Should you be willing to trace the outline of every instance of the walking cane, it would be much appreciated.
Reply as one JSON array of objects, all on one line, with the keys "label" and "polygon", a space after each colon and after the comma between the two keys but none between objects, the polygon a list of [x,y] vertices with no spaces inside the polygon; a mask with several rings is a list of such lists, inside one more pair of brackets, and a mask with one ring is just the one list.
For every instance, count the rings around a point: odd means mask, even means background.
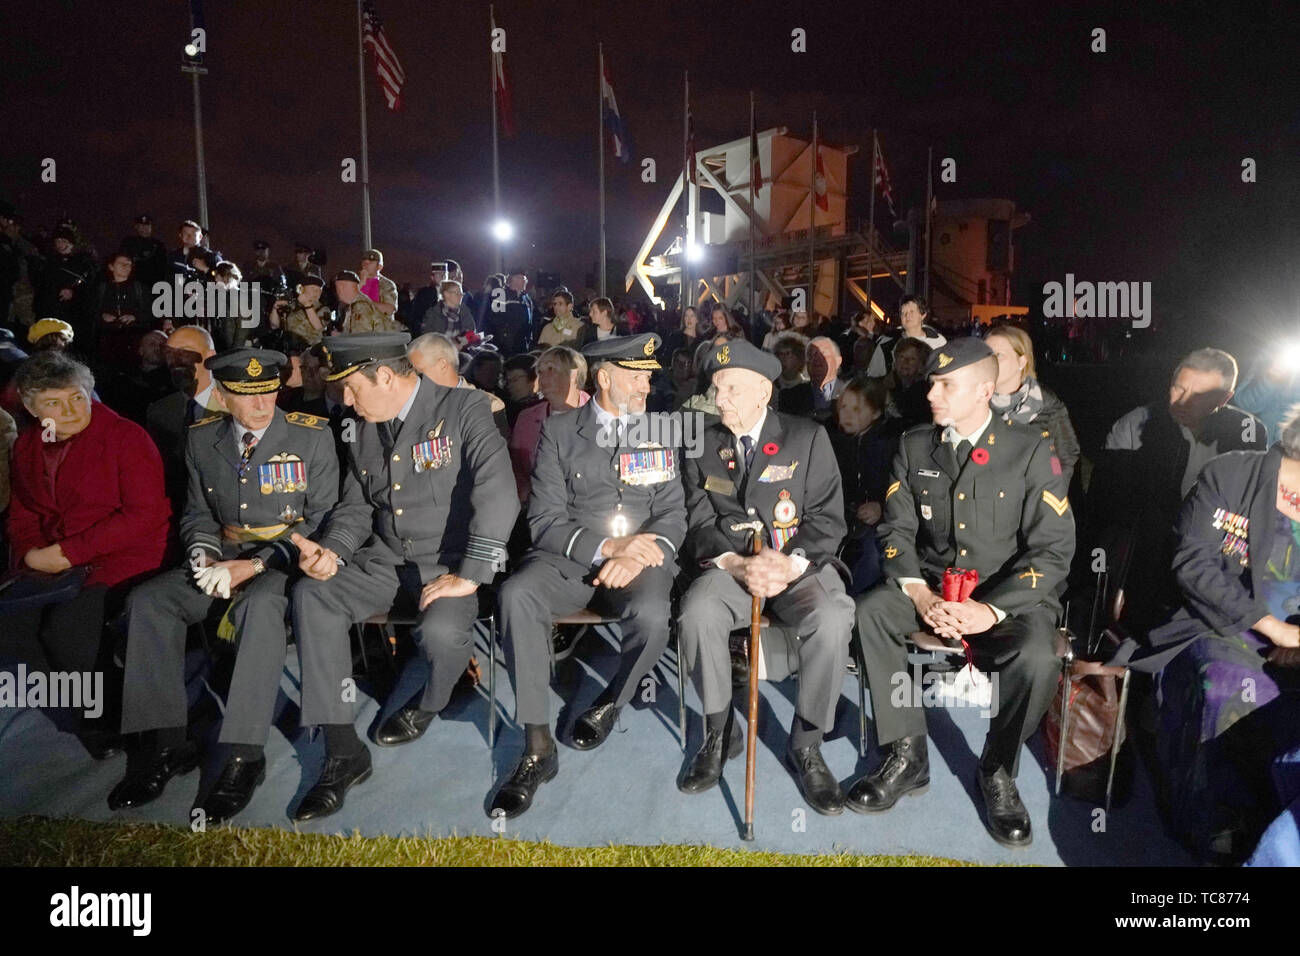
[{"label": "walking cane", "polygon": [[[761,625],[760,596],[753,595],[751,601],[751,613],[749,651],[749,669],[746,772],[745,781],[745,824],[743,840],[754,841],[753,811],[756,765],[760,636]],[[761,550],[761,528],[754,528],[751,537],[751,555],[758,555]]]}]

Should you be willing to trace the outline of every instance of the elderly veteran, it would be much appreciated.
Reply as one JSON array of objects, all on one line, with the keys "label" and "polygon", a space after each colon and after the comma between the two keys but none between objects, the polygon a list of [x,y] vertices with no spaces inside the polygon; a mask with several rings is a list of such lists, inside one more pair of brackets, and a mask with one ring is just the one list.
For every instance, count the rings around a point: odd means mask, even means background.
[{"label": "elderly veteran", "polygon": [[431,673],[423,688],[401,704],[377,729],[373,739],[381,746],[395,746],[420,738],[448,701],[471,656],[479,588],[505,569],[505,545],[519,508],[505,440],[494,425],[488,396],[478,390],[441,387],[417,373],[408,358],[406,332],[334,336],[320,345],[327,381],[342,384],[344,400],[362,419],[348,448],[341,500],[317,546],[303,540],[301,565],[307,576],[293,591],[293,618],[302,666],[302,723],[324,726],[327,758],[321,775],[292,815],[300,821],[327,816],[342,807],[348,789],[372,774],[371,756],[353,728],[354,704],[341,690],[352,673],[349,630],[353,623],[390,610],[401,596],[419,608],[415,637],[422,654],[407,663],[412,675],[426,667]]},{"label": "elderly veteran", "polygon": [[[989,407],[998,375],[998,360],[987,344],[976,338],[960,338],[932,351],[927,368],[933,423],[912,428],[901,439],[885,501],[885,518],[877,530],[884,548],[885,581],[856,599],[859,634],[870,686],[877,738],[887,752],[882,764],[851,787],[847,800],[850,809],[867,814],[889,810],[904,794],[922,792],[929,784],[926,719],[908,671],[906,639],[921,627],[964,646],[973,667],[996,674],[996,707],[976,775],[992,837],[1003,846],[1022,847],[1032,842],[1031,822],[1014,783],[1023,742],[1034,732],[1047,709],[1060,672],[1053,636],[1061,609],[1057,598],[1075,550],[1075,529],[1061,464],[1052,441],[1035,425],[1006,424]],[[942,595],[942,581],[949,568],[976,572],[979,580],[968,600],[948,601]]]},{"label": "elderly veteran", "polygon": [[[684,793],[699,793],[717,784],[725,759],[740,753],[742,736],[733,726],[729,633],[749,621],[753,596],[761,598],[769,613],[795,631],[799,639],[799,685],[787,756],[807,803],[820,814],[835,815],[843,811],[843,795],[819,752],[824,733],[832,728],[850,648],[853,613],[836,553],[846,533],[841,477],[830,439],[821,424],[770,409],[772,382],[781,372],[780,360],[741,339],[711,348],[704,368],[716,388],[719,421],[705,430],[703,454],[686,462],[684,471],[689,517],[687,548],[703,569],[691,584],[682,603],[680,629],[685,665],[695,671],[705,714],[706,737],[677,784]],[[750,554],[750,534],[760,535],[761,553]]]},{"label": "elderly veteran", "polygon": [[287,647],[285,622],[290,584],[297,576],[297,541],[312,537],[338,497],[338,466],[328,420],[300,413],[286,414],[275,405],[286,356],[266,349],[238,348],[204,360],[215,382],[214,395],[229,414],[201,419],[187,429],[185,458],[189,488],[179,528],[187,563],[139,586],[131,594],[122,726],[124,733],[142,732],[141,747],[129,758],[126,776],[109,795],[110,809],[140,806],[159,797],[171,776],[191,770],[199,759],[197,744],[186,739],[187,715],[184,662],[187,629],[221,608],[219,635],[236,643],[236,661],[218,740],[222,770],[210,792],[195,804],[210,825],[233,817],[245,807],[266,773],[263,749],[269,733]]},{"label": "elderly veteran", "polygon": [[[54,671],[86,673],[97,671],[104,621],[119,610],[132,583],[158,570],[165,553],[170,506],[163,490],[163,465],[146,431],[92,399],[94,379],[88,368],[61,352],[44,352],[24,362],[14,379],[24,407],[38,421],[21,432],[13,446],[8,536],[15,567],[21,575],[52,583],[45,577],[80,567],[88,572],[80,586],[62,600],[5,614],[0,620],[0,652],[16,652],[18,659],[47,665]],[[97,720],[82,721],[75,730],[92,756],[99,760],[118,751],[112,715],[104,714]]]},{"label": "elderly veteran", "polygon": [[644,419],[651,372],[662,368],[654,357],[660,337],[653,333],[630,337],[610,337],[583,349],[597,389],[595,398],[580,408],[544,420],[532,475],[528,514],[533,546],[501,589],[499,601],[505,641],[517,698],[517,719],[525,728],[525,751],[492,800],[489,812],[514,817],[529,809],[539,786],[558,773],[558,752],[550,730],[549,703],[551,625],[553,618],[591,607],[618,618],[622,654],[616,671],[593,705],[576,720],[572,740],[577,749],[590,750],[605,742],[620,713],[667,646],[671,588],[687,520],[679,471],[680,450],[637,442],[637,432]]}]

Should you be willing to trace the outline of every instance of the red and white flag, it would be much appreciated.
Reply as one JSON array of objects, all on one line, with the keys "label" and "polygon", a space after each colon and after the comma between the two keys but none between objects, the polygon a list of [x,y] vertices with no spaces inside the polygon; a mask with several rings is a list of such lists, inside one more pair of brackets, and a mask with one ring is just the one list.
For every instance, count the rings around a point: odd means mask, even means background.
[{"label": "red and white flag", "polygon": [[874,165],[874,181],[875,187],[880,189],[881,194],[889,204],[891,216],[897,218],[892,192],[892,188],[882,152],[876,140],[874,150],[875,154]]},{"label": "red and white flag", "polygon": [[363,46],[374,53],[376,72],[388,106],[392,110],[399,110],[401,106],[401,90],[406,78],[404,71],[384,32],[381,22],[370,0],[363,2]]},{"label": "red and white flag", "polygon": [[514,126],[510,92],[505,70],[503,53],[495,48],[496,25],[494,11],[491,15],[491,23],[493,40],[492,61],[493,90],[495,95],[502,133],[507,137],[513,137],[515,131]]},{"label": "red and white flag", "polygon": [[829,211],[826,175],[820,147],[818,147],[816,153],[814,185],[816,206],[823,211]]}]

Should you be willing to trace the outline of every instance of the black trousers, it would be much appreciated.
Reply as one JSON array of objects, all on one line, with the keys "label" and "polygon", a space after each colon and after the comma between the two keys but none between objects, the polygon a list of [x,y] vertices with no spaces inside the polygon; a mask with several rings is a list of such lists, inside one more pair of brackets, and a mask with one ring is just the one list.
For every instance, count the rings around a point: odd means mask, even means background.
[{"label": "black trousers", "polygon": [[[1046,607],[1037,607],[1007,618],[985,632],[967,637],[975,667],[993,678],[997,711],[990,716],[990,726],[980,765],[990,773],[1000,765],[1016,776],[1022,744],[1036,729],[1045,714],[1056,689],[1061,667],[1054,645],[1056,611]],[[857,599],[857,623],[868,677],[878,741],[883,745],[902,738],[926,734],[925,714],[907,664],[906,638],[914,631],[926,629],[909,597],[893,581],[884,582]]]},{"label": "black trousers", "polygon": [[[87,673],[100,669],[104,624],[110,607],[120,607],[121,597],[103,584],[82,589],[75,597],[63,602],[0,616],[0,660],[15,660],[47,673],[53,671]],[[79,712],[60,713],[53,717],[61,730],[70,731],[79,727]],[[109,700],[116,701],[120,692],[113,680],[106,680]],[[105,667],[106,677],[117,672],[110,667]]]},{"label": "black trousers", "polygon": [[622,656],[617,672],[596,703],[613,703],[621,707],[632,699],[641,678],[651,670],[668,643],[671,587],[677,570],[674,562],[666,560],[662,567],[647,567],[624,589],[591,586],[591,575],[570,560],[544,552],[532,551],[501,588],[499,598],[503,640],[515,686],[517,721],[526,724],[549,724],[550,642],[552,619],[588,608],[619,617]]}]

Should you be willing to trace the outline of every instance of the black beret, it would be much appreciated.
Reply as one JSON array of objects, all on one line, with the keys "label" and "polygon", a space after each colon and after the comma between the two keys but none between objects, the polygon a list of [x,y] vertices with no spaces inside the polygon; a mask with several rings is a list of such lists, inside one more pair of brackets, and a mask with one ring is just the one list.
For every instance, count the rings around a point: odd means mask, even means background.
[{"label": "black beret", "polygon": [[780,361],[771,353],[760,349],[744,339],[730,339],[722,343],[711,346],[706,356],[704,369],[710,377],[716,372],[731,368],[742,368],[758,373],[770,380],[777,378],[781,373],[782,367]]},{"label": "black beret", "polygon": [[294,249],[295,252],[300,252],[311,253],[315,250],[310,246],[302,243],[296,243]]},{"label": "black beret", "polygon": [[359,333],[334,336],[323,341],[319,347],[319,353],[327,366],[323,376],[326,381],[339,381],[366,365],[375,362],[405,357],[410,335],[404,332],[385,332],[381,333]]},{"label": "black beret", "polygon": [[235,348],[212,356],[205,360],[204,365],[221,385],[230,391],[239,394],[260,394],[278,391],[281,385],[280,369],[288,363],[288,358],[282,352],[258,348]]},{"label": "black beret", "polygon": [[256,250],[267,249],[271,248],[270,247],[269,243],[264,240],[257,240],[253,242],[252,247]]},{"label": "black beret", "polygon": [[631,336],[614,336],[591,343],[582,350],[583,355],[591,365],[607,362],[632,370],[658,370],[663,368],[655,358],[655,353],[659,347],[661,340],[655,332]]},{"label": "black beret", "polygon": [[139,224],[153,224],[152,218],[146,214],[141,214],[134,219],[134,223]]},{"label": "black beret", "polygon": [[990,348],[982,339],[971,337],[963,337],[950,340],[943,346],[932,351],[928,358],[925,372],[927,376],[936,374],[944,375],[994,356]]},{"label": "black beret", "polygon": [[333,281],[348,281],[359,284],[361,282],[360,278],[356,272],[349,270],[344,270],[339,272],[333,277]]},{"label": "black beret", "polygon": [[299,285],[306,286],[311,285],[323,287],[324,285],[324,280],[314,274],[307,274],[301,278]]}]

